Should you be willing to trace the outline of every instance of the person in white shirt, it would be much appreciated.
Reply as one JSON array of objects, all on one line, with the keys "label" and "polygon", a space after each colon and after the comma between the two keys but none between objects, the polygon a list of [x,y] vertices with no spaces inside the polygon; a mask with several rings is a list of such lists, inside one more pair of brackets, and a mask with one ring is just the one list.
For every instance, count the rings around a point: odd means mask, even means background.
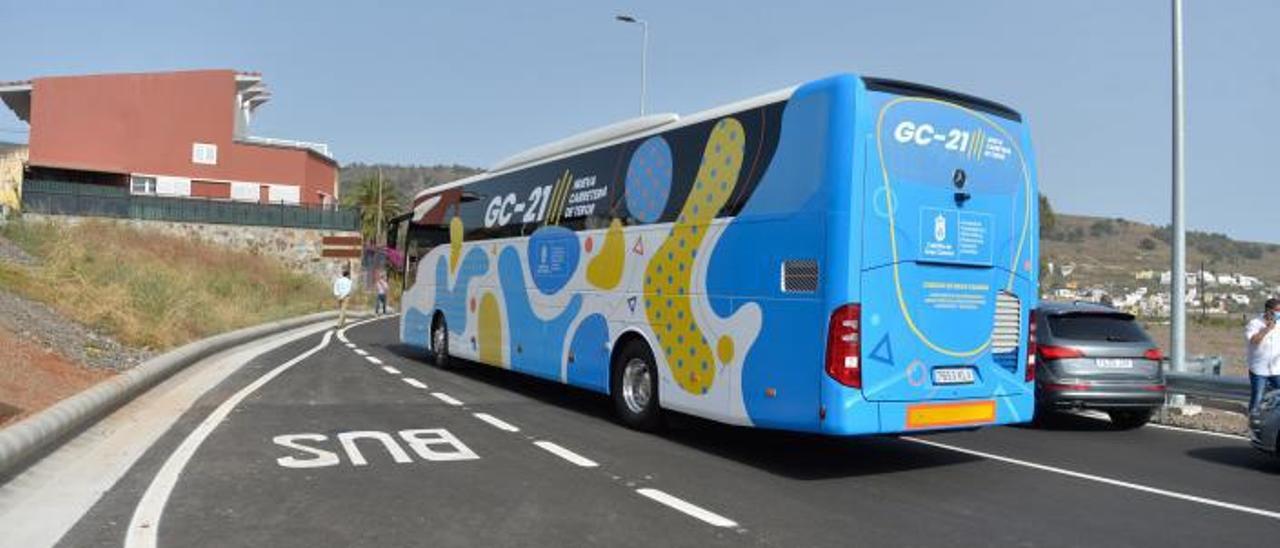
[{"label": "person in white shirt", "polygon": [[1246,337],[1248,344],[1247,354],[1251,387],[1250,412],[1259,405],[1264,394],[1271,390],[1280,389],[1280,333],[1277,329],[1277,324],[1280,324],[1280,298],[1271,298],[1266,301],[1263,314],[1249,321],[1246,327]]},{"label": "person in white shirt", "polygon": [[349,268],[344,268],[340,277],[336,278],[333,284],[333,295],[338,301],[338,308],[339,312],[338,327],[340,328],[344,326],[346,317],[347,305],[353,287],[353,283],[350,277],[350,272]]}]

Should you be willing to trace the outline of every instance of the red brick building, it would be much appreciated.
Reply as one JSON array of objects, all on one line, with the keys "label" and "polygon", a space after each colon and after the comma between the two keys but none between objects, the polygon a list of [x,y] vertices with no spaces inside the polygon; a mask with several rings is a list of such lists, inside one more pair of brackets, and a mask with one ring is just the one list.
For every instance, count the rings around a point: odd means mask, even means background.
[{"label": "red brick building", "polygon": [[18,117],[30,124],[28,178],[127,187],[135,194],[204,198],[248,202],[295,204],[332,204],[338,195],[338,167],[324,144],[254,137],[249,135],[249,124],[257,108],[270,99],[260,74],[223,70],[52,77],[0,84],[0,98]]}]

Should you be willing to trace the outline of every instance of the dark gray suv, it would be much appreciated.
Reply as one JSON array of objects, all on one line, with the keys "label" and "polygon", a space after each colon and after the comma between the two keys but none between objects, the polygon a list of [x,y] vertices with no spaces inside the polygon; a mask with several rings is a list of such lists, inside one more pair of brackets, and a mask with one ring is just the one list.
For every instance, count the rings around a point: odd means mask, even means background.
[{"label": "dark gray suv", "polygon": [[1107,412],[1115,426],[1125,429],[1142,427],[1164,402],[1166,387],[1161,365],[1163,354],[1130,314],[1094,303],[1070,303],[1042,302],[1036,313],[1037,364],[1036,369],[1037,416],[1064,409],[1093,409]]}]

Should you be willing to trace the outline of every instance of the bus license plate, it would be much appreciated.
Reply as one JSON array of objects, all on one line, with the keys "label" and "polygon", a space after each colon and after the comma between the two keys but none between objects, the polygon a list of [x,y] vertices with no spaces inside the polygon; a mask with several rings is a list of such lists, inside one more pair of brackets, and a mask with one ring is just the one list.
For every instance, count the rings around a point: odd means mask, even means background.
[{"label": "bus license plate", "polygon": [[968,384],[975,382],[975,374],[973,368],[967,367],[947,367],[945,368],[935,368],[933,371],[933,380],[935,385],[945,385]]},{"label": "bus license plate", "polygon": [[1133,366],[1133,359],[1101,358],[1097,358],[1096,363],[1097,367],[1111,369],[1131,369]]}]

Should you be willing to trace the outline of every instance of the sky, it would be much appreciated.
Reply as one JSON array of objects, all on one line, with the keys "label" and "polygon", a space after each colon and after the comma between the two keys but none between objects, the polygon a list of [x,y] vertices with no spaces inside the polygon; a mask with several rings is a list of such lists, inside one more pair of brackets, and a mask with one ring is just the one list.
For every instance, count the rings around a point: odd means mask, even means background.
[{"label": "sky", "polygon": [[[1059,211],[1165,224],[1171,220],[1171,21],[1169,0],[1047,0],[745,1],[348,1],[84,2],[0,0],[0,81],[69,74],[221,68],[261,71],[274,99],[256,112],[254,135],[325,142],[341,162],[489,165],[524,149],[638,114],[641,28],[613,20],[619,12],[649,21],[648,112],[690,113],[830,75],[850,72],[921,82],[985,97],[1017,108],[1030,123],[1042,190]],[[1280,4],[1273,0],[1185,0],[1187,226],[1250,240],[1280,242],[1279,180],[1272,165],[1280,126],[1280,41],[1274,40]],[[25,124],[0,108],[0,141],[25,141]]]}]

